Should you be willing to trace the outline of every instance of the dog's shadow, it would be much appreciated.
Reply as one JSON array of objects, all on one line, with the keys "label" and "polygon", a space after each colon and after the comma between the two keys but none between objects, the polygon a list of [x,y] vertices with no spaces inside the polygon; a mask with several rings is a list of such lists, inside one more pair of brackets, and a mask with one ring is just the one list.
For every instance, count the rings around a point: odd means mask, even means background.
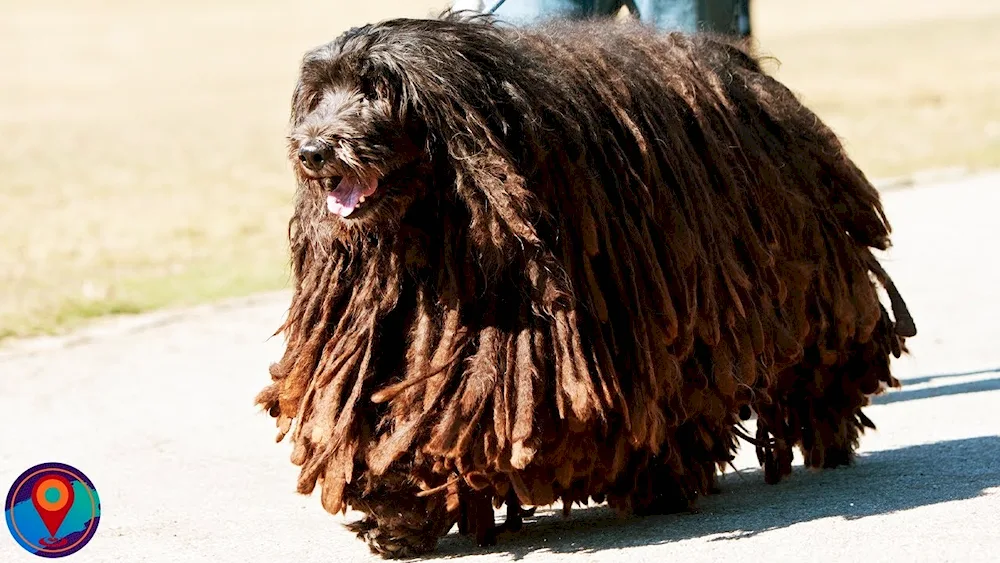
[{"label": "dog's shadow", "polygon": [[470,538],[457,535],[454,530],[440,541],[435,558],[488,553],[509,555],[515,560],[537,551],[561,553],[590,553],[602,550],[661,544],[699,537],[714,536],[710,541],[733,541],[804,522],[831,517],[856,519],[945,502],[977,497],[987,489],[1000,486],[1000,437],[988,436],[933,443],[860,455],[853,467],[815,472],[796,468],[793,474],[777,485],[766,485],[759,471],[743,471],[739,474],[728,473],[720,479],[722,493],[700,499],[694,513],[642,518],[619,516],[605,506],[574,509],[569,518],[563,518],[559,510],[539,510],[518,533],[501,535],[497,546],[487,549],[477,549]]},{"label": "dog's shadow", "polygon": [[927,399],[944,396],[983,392],[1000,390],[1000,377],[995,377],[959,383],[926,387],[918,387],[921,385],[937,381],[945,381],[957,378],[1000,373],[1000,367],[982,370],[905,379],[901,390],[896,390],[872,397],[872,405],[882,405],[900,402]]}]

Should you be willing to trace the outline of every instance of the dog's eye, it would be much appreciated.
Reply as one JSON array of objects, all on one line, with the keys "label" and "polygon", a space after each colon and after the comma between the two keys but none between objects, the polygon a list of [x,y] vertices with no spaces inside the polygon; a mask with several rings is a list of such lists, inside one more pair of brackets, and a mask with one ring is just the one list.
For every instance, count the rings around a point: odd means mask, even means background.
[{"label": "dog's eye", "polygon": [[364,77],[360,82],[360,89],[365,98],[370,99],[383,98],[387,97],[392,90],[392,75],[387,72],[373,73]]},{"label": "dog's eye", "polygon": [[310,112],[316,109],[321,99],[321,96],[314,94],[310,94],[306,99],[306,107]]}]

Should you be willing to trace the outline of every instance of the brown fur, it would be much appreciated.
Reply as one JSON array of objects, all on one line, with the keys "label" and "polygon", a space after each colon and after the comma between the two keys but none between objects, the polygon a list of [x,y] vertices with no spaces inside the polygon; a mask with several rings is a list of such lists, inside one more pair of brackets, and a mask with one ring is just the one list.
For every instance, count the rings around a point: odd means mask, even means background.
[{"label": "brown fur", "polygon": [[[792,447],[800,447],[811,468],[848,464],[867,419],[861,412],[868,395],[899,383],[889,373],[889,355],[904,352],[904,337],[916,334],[911,318],[870,250],[889,246],[889,229],[878,195],[827,127],[743,50],[718,38],[657,33],[635,24],[556,23],[526,30],[448,16],[438,20],[395,20],[353,30],[306,55],[292,105],[292,155],[305,138],[319,138],[335,149],[336,159],[317,174],[298,167],[298,202],[289,228],[296,288],[284,331],[288,347],[257,401],[276,417],[281,439],[290,431],[302,494],[320,485],[322,505],[332,514],[353,506],[368,517],[351,528],[387,558],[428,552],[455,522],[484,545],[494,542],[492,506],[511,505],[508,528],[520,527],[520,506],[605,500],[618,509],[644,514],[683,510],[714,488],[715,473],[733,458],[742,419],[758,414],[756,447],[768,481],[775,482],[791,469]],[[323,178],[347,174],[380,178],[379,196],[347,221],[325,212]],[[889,289],[895,320],[879,302],[876,280]]]}]

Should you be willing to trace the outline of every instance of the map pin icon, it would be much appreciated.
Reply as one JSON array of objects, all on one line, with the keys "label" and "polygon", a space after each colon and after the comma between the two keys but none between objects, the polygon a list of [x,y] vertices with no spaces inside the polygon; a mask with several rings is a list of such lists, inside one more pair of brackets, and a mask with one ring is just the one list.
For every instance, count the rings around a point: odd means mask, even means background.
[{"label": "map pin icon", "polygon": [[33,487],[31,498],[33,504],[43,523],[53,538],[66,517],[74,502],[74,493],[71,483],[65,478],[59,475],[53,474],[41,478]]}]

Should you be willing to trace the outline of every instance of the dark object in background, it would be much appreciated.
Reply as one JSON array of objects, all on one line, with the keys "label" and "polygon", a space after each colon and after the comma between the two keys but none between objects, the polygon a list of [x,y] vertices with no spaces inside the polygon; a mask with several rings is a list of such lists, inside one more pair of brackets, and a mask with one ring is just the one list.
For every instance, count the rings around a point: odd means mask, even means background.
[{"label": "dark object in background", "polygon": [[[716,472],[730,462],[741,438],[754,445],[767,483],[789,474],[795,449],[809,468],[850,465],[862,431],[874,425],[862,411],[871,395],[898,384],[888,363],[916,331],[905,305],[872,252],[891,242],[879,194],[845,152],[835,134],[738,44],[711,34],[658,33],[648,26],[567,21],[519,29],[453,16],[440,20],[393,20],[353,30],[305,55],[293,96],[290,156],[299,185],[289,232],[295,288],[283,332],[287,347],[257,399],[293,443],[292,463],[300,466],[298,492],[320,491],[323,508],[334,514],[351,507],[366,516],[350,528],[385,558],[428,553],[454,524],[483,546],[497,541],[492,509],[507,504],[509,520],[500,530],[517,530],[526,506],[604,502],[621,511],[644,515],[684,511],[715,488]],[[757,436],[749,436],[740,425],[755,412]],[[893,315],[879,302],[879,284],[889,293]]]},{"label": "dark object in background", "polygon": [[[546,19],[553,17],[586,18],[614,16],[624,6],[636,17],[647,23],[652,23],[663,29],[677,28],[678,30],[691,32],[697,29],[743,38],[751,36],[749,0],[564,0],[550,5],[543,0],[490,0],[482,7],[489,13],[495,13],[499,10],[501,16],[505,8],[523,17]],[[456,3],[457,10],[474,5],[465,0]],[[671,14],[678,15],[678,19],[671,18]],[[514,6],[519,3],[527,6]]]},{"label": "dark object in background", "polygon": [[[743,38],[752,36],[749,7],[750,0],[659,0],[662,2],[680,5],[686,4],[695,13],[698,29]],[[641,11],[634,0],[593,0],[597,2],[603,2],[619,5],[611,8],[616,11],[622,5],[626,6],[634,14],[641,15]]]},{"label": "dark object in background", "polygon": [[696,0],[698,5],[698,17],[700,25],[703,29],[744,38],[751,36],[750,16],[749,11],[749,0]]}]

